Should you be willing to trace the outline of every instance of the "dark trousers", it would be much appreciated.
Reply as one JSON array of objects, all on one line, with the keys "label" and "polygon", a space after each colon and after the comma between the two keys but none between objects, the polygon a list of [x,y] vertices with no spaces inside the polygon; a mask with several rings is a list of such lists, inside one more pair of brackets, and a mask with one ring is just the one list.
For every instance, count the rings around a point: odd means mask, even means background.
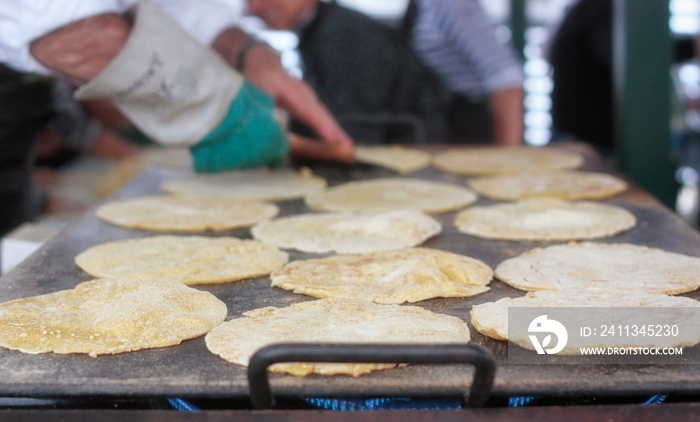
[{"label": "dark trousers", "polygon": [[447,141],[450,143],[490,143],[492,138],[492,119],[488,100],[478,101],[474,101],[462,96],[455,96],[452,101],[448,114],[449,122],[449,133]]},{"label": "dark trousers", "polygon": [[0,65],[0,236],[4,235],[18,225],[35,217],[39,210],[37,190],[32,183],[32,170],[34,166],[34,153],[37,135],[45,128],[52,115],[51,81],[43,77],[22,74]]}]

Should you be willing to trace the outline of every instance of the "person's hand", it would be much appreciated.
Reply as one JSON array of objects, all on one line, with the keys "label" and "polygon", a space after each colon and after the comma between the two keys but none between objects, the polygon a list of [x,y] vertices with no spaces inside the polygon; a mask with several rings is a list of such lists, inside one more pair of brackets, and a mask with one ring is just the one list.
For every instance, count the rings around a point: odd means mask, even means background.
[{"label": "person's hand", "polygon": [[291,77],[288,73],[280,64],[277,56],[264,46],[254,46],[248,54],[243,71],[244,77],[270,94],[278,105],[289,112],[292,116],[304,123],[314,130],[320,139],[331,144],[341,144],[352,148],[353,141],[340,126],[327,109],[320,101],[311,87],[304,82]]},{"label": "person's hand", "polygon": [[245,83],[231,104],[222,122],[198,143],[190,147],[193,158],[194,168],[197,172],[216,172],[229,169],[247,169],[270,166],[275,167],[282,163],[288,154],[289,146],[287,139],[278,124],[274,119],[272,112],[274,105],[272,99],[265,93],[248,83]]},{"label": "person's hand", "polygon": [[352,147],[338,143],[333,144],[319,141],[307,138],[294,134],[290,133],[288,137],[290,145],[292,159],[307,160],[338,161],[347,163],[351,163],[355,161],[354,151]]},{"label": "person's hand", "polygon": [[324,105],[320,101],[313,90],[309,85],[290,76],[281,64],[278,56],[266,45],[261,43],[245,46],[251,39],[249,35],[237,28],[229,28],[221,33],[211,46],[232,66],[237,68],[249,81],[272,96],[277,105],[289,112],[293,117],[309,126],[323,142],[331,144],[339,144],[352,147],[353,141],[340,126]]},{"label": "person's hand", "polygon": [[[43,37],[34,44],[32,51],[43,64],[68,75],[89,81],[76,90],[77,98],[83,100],[104,98],[111,100],[116,107],[149,137],[163,144],[191,146],[196,170],[208,172],[275,165],[285,158],[289,149],[287,140],[273,116],[273,101],[269,96],[246,82],[213,52],[196,41],[154,3],[145,1],[138,4],[134,25],[117,16],[103,15],[88,18],[60,29]],[[101,37],[98,23],[109,26],[103,30],[110,37]],[[84,49],[76,48],[82,37],[87,44]],[[90,30],[97,34],[88,42]]]}]

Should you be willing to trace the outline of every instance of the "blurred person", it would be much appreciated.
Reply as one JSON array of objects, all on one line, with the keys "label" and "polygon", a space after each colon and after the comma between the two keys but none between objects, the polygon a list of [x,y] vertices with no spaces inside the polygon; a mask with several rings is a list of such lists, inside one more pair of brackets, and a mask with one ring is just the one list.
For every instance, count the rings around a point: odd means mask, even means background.
[{"label": "blurred person", "polygon": [[4,235],[23,222],[34,218],[44,209],[47,200],[43,191],[32,182],[32,172],[34,165],[34,146],[36,138],[54,115],[51,105],[52,95],[50,79],[34,75],[25,75],[0,64],[0,205],[0,237]]},{"label": "blurred person", "polygon": [[[26,163],[32,161],[37,134],[51,116],[50,89],[43,79],[35,85],[14,82],[28,75],[61,75],[79,83],[77,95],[80,99],[104,98],[110,100],[141,130],[156,141],[170,145],[190,145],[196,171],[208,172],[275,165],[281,162],[290,151],[290,142],[273,116],[274,102],[307,123],[329,148],[324,151],[324,158],[351,160],[352,141],[323,106],[309,87],[289,76],[269,48],[251,38],[236,26],[240,16],[225,0],[193,3],[184,0],[140,1],[116,0],[55,2],[26,0],[0,12],[0,61],[11,73],[11,95],[2,95],[0,109],[15,109],[16,121],[24,123],[21,136],[14,132],[16,125],[3,123],[0,139],[5,155],[2,169],[10,176],[3,178],[3,190],[8,192],[17,208],[25,207],[31,188]],[[24,216],[28,213],[10,211],[3,219],[2,226],[11,226],[17,215]],[[293,140],[292,151],[300,144],[308,151],[306,140]],[[25,108],[16,106],[18,97],[27,103]],[[239,71],[251,79],[246,81]]]},{"label": "blurred person", "polygon": [[614,134],[613,94],[612,8],[612,0],[582,0],[570,6],[554,35],[550,45],[549,60],[553,70],[552,115],[555,139],[567,136],[593,145],[603,156],[610,157],[615,146]]},{"label": "blurred person", "polygon": [[519,144],[523,142],[523,83],[524,79],[521,60],[512,46],[497,39],[495,28],[477,0],[410,0],[404,20],[402,30],[423,62],[441,77],[453,95],[449,116],[451,142],[491,142],[501,145]]},{"label": "blurred person", "polygon": [[[553,139],[569,137],[591,144],[605,158],[614,160],[617,152],[617,144],[615,130],[613,64],[613,0],[577,0],[565,11],[563,19],[559,22],[549,46],[549,61],[553,70],[552,115],[554,130]],[[675,37],[672,46],[672,62],[677,63],[696,58],[698,53],[698,42],[697,37]]]},{"label": "blurred person", "polygon": [[[423,65],[396,31],[364,14],[339,5],[334,1],[324,2],[317,0],[248,0],[248,13],[261,18],[271,30],[293,30],[299,37],[298,49],[301,57],[303,77],[315,90],[321,99],[355,139],[368,143],[416,141],[392,130],[388,125],[381,125],[384,116],[387,122],[406,116],[419,122],[432,142],[441,142],[446,130],[446,122],[444,117],[447,93],[437,77]],[[362,124],[375,118],[379,125]]]}]

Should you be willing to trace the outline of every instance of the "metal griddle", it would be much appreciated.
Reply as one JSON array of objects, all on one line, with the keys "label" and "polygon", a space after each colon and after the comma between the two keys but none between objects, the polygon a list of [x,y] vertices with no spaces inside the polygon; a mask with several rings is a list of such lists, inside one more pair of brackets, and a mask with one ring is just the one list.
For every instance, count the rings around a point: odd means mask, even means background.
[{"label": "metal griddle", "polygon": [[[208,352],[202,337],[172,347],[91,358],[85,355],[25,354],[16,351],[0,350],[0,396],[105,396],[144,397],[162,396],[246,399],[248,391],[245,368],[231,364]],[[672,393],[687,395],[700,395],[700,365],[507,365],[506,360],[506,343],[483,337],[472,328],[473,341],[492,349],[499,362],[493,392],[495,396],[538,395],[551,397]],[[113,240],[147,236],[154,233],[108,225],[98,220],[93,210],[71,225],[9,274],[0,282],[0,301],[32,296],[69,288],[92,277],[78,269],[72,261],[75,255],[91,246]],[[452,396],[468,390],[473,371],[469,366],[451,365],[416,365],[373,373],[356,378],[344,376],[299,378],[282,374],[271,375],[271,383],[277,396],[368,396],[387,395]],[[632,186],[629,192],[602,202],[623,206],[638,217],[638,225],[634,230],[602,241],[611,243],[626,242],[659,248],[700,257],[700,234],[645,192]],[[269,278],[261,277],[234,283],[196,286],[216,295],[228,305],[230,320],[251,309],[267,306],[283,307],[312,298],[269,287]],[[484,240],[458,233],[452,226],[454,212],[435,216],[443,224],[444,232],[424,245],[452,251],[480,259],[493,267],[503,260],[550,242],[519,242]],[[490,292],[470,298],[433,299],[413,304],[436,312],[456,316],[469,323],[469,311],[473,305],[506,297],[520,297],[525,293],[494,280]],[[109,200],[159,193],[160,180],[185,175],[186,171],[151,165]],[[331,186],[345,181],[397,176],[392,171],[365,165],[343,166],[318,166],[314,171],[328,179]],[[465,177],[446,174],[430,167],[408,176],[464,184]],[[282,216],[309,211],[300,200],[279,201]],[[588,155],[583,170],[606,170],[595,158]],[[290,251],[291,260],[321,256]],[[220,234],[249,238],[248,229]],[[694,292],[686,296],[700,299],[700,293]],[[482,197],[478,204],[494,203]]]}]

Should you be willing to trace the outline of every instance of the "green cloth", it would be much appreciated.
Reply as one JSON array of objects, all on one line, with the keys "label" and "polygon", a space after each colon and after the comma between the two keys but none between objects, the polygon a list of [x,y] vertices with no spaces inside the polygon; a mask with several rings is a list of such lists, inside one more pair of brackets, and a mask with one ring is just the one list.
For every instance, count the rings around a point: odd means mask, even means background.
[{"label": "green cloth", "polygon": [[221,123],[201,141],[190,148],[193,158],[195,172],[217,172],[236,169],[250,169],[264,167],[274,167],[280,165],[289,153],[289,145],[285,135],[273,116],[274,103],[271,97],[246,81],[232,102],[226,115]]}]

